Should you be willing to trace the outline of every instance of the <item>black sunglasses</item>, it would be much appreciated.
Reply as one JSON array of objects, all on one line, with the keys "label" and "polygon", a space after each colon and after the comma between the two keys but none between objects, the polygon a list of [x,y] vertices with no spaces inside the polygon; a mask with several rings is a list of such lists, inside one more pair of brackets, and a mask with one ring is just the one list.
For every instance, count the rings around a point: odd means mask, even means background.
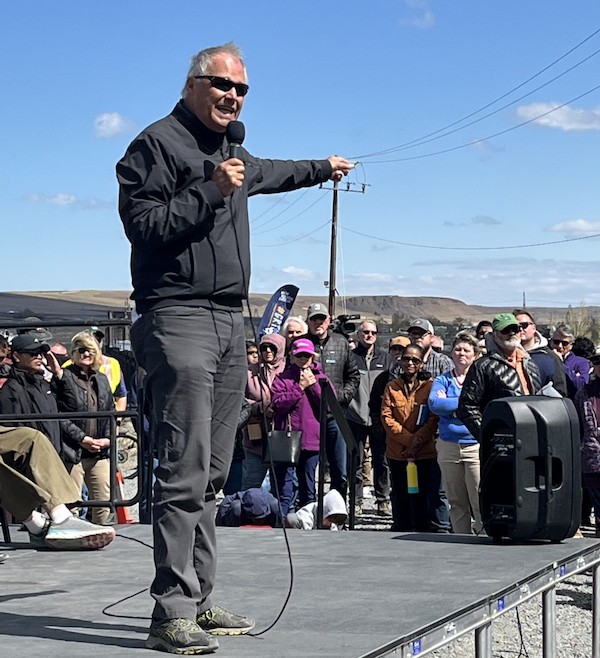
[{"label": "black sunglasses", "polygon": [[86,352],[90,354],[90,355],[94,355],[96,354],[96,350],[87,348],[88,347],[78,347],[75,351],[82,355],[86,353]]},{"label": "black sunglasses", "polygon": [[501,330],[500,331],[501,334],[506,335],[519,333],[520,329],[519,325],[509,325],[509,326]]},{"label": "black sunglasses", "polygon": [[234,88],[238,96],[244,97],[249,92],[249,85],[244,83],[236,83],[224,77],[211,75],[195,75],[194,79],[205,79],[210,81],[212,87],[214,87],[219,90],[227,92]]},{"label": "black sunglasses", "polygon": [[417,365],[421,364],[422,360],[416,357],[406,356],[402,356],[400,360],[409,363],[413,363]]},{"label": "black sunglasses", "polygon": [[553,345],[557,346],[560,345],[564,347],[566,347],[571,344],[571,341],[566,340],[552,339],[551,341]]},{"label": "black sunglasses", "polygon": [[362,329],[361,332],[365,335],[377,335],[379,331],[375,330],[366,330]]},{"label": "black sunglasses", "polygon": [[534,324],[533,322],[521,322],[520,321],[519,326],[521,330],[525,330],[530,326]]}]

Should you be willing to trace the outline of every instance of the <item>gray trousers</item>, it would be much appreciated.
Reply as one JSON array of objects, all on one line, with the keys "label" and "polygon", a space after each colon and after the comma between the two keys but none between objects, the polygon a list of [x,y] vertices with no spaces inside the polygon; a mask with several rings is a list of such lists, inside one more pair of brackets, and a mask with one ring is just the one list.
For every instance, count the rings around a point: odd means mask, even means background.
[{"label": "gray trousers", "polygon": [[145,314],[134,323],[131,332],[132,347],[138,363],[146,370],[145,391],[151,410],[151,427],[158,456],[154,494],[154,557],[156,573],[151,588],[155,604],[152,619],[193,618],[210,608],[216,569],[215,495],[222,487],[228,475],[247,374],[243,318],[241,312],[182,307],[167,307]]}]

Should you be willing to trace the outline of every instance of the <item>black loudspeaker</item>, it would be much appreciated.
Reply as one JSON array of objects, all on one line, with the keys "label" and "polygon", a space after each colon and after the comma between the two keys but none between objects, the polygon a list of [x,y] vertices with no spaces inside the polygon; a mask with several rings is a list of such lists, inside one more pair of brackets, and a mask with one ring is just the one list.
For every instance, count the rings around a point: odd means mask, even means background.
[{"label": "black loudspeaker", "polygon": [[547,540],[558,542],[576,533],[581,519],[581,473],[579,420],[575,407],[569,399],[534,396],[500,398],[490,402],[484,411],[480,445],[481,474],[480,487],[480,508],[484,529],[497,542],[504,536],[514,540]]}]

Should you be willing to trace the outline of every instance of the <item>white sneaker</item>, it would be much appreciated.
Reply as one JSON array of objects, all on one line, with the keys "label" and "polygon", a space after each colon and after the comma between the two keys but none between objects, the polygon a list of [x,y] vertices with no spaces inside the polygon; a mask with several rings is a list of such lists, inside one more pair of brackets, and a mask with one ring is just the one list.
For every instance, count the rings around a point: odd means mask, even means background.
[{"label": "white sneaker", "polygon": [[72,517],[59,524],[51,523],[50,527],[44,538],[46,545],[54,549],[61,550],[80,550],[82,549],[93,550],[102,548],[112,542],[115,536],[115,529],[109,526],[100,526],[76,517]]}]

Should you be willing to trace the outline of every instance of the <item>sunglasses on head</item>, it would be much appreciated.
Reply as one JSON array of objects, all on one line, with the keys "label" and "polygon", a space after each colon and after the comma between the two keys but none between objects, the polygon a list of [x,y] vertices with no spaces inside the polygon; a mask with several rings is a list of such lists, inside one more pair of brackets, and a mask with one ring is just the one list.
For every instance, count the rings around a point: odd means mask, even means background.
[{"label": "sunglasses on head", "polygon": [[211,75],[195,75],[194,79],[205,79],[210,81],[211,86],[221,91],[229,91],[234,87],[238,96],[245,96],[249,90],[249,85],[244,83],[236,83],[224,77]]},{"label": "sunglasses on head", "polygon": [[571,344],[571,341],[566,340],[552,339],[551,341],[553,345],[566,347]]},{"label": "sunglasses on head", "polygon": [[417,365],[421,364],[422,360],[417,357],[407,356],[401,356],[401,361],[408,363],[413,363]]}]

